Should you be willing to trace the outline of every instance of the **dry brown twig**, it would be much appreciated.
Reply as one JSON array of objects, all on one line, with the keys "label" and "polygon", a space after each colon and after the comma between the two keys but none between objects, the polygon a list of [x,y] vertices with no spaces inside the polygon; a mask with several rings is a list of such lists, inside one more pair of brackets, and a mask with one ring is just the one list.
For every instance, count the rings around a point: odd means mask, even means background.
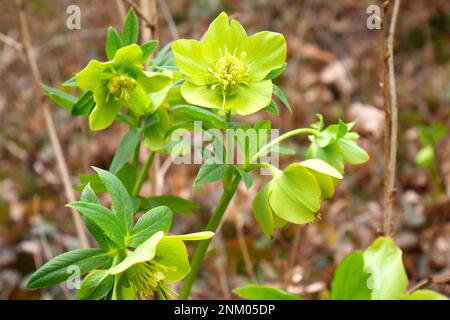
[{"label": "dry brown twig", "polygon": [[[16,0],[16,4],[18,9],[20,31],[22,39],[22,44],[27,61],[30,67],[33,79],[33,87],[36,97],[39,102],[43,102],[43,91],[41,87],[42,78],[36,62],[30,36],[28,22],[25,9],[25,4],[23,0]],[[42,103],[43,114],[45,120],[50,141],[57,161],[67,200],[71,202],[76,200],[74,192],[71,185],[69,172],[67,166],[62,150],[50,109],[48,104]],[[81,246],[85,248],[89,247],[89,244],[86,232],[80,215],[74,209],[70,209],[75,227]]]},{"label": "dry brown twig", "polygon": [[383,230],[385,235],[390,235],[392,232],[392,219],[394,208],[394,200],[396,196],[395,184],[398,131],[398,111],[395,76],[393,47],[395,31],[399,12],[400,0],[395,0],[388,35],[386,39],[386,18],[390,5],[390,1],[384,1],[382,11],[380,35],[382,51],[383,69],[383,81],[380,85],[382,89],[384,100],[385,119],[384,146],[385,153],[384,160],[384,166],[385,170],[384,177],[384,225]]}]

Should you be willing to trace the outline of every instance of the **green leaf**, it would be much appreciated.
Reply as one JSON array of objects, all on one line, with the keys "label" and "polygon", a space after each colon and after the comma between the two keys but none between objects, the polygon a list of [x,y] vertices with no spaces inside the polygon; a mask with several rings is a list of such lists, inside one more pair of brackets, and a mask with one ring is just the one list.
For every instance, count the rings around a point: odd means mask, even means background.
[{"label": "green leaf", "polygon": [[132,164],[125,164],[119,171],[116,175],[123,184],[130,195],[132,194],[135,184],[137,176],[137,169],[136,165]]},{"label": "green leaf", "polygon": [[67,87],[76,88],[78,87],[76,81],[75,76],[72,76],[71,78],[65,81],[62,85],[63,87]]},{"label": "green leaf", "polygon": [[283,290],[266,286],[260,285],[252,285],[250,284],[244,287],[234,289],[233,292],[243,298],[249,300],[303,300],[299,295],[289,293]]},{"label": "green leaf", "polygon": [[78,98],[70,94],[61,91],[51,87],[44,84],[40,85],[47,91],[46,95],[55,103],[65,108],[70,111],[72,111],[73,105],[77,102]]},{"label": "green leaf", "polygon": [[77,266],[80,271],[80,276],[106,263],[110,258],[107,254],[107,250],[95,248],[91,248],[89,249],[81,249],[75,250],[56,256],[41,267],[33,274],[27,284],[27,288],[34,289],[50,287],[68,279],[72,275],[70,267],[73,266]]},{"label": "green leaf", "polygon": [[267,75],[265,79],[270,80],[276,78],[281,75],[282,72],[286,69],[287,65],[287,63],[284,63],[284,65],[278,68],[271,70],[268,75]]},{"label": "green leaf", "polygon": [[331,285],[331,300],[369,300],[371,296],[371,289],[368,288],[368,280],[371,275],[364,270],[364,257],[362,251],[355,251],[345,257],[343,261],[339,265],[336,270],[333,281]]},{"label": "green leaf", "polygon": [[193,184],[194,187],[199,187],[204,184],[214,182],[219,180],[223,178],[226,173],[229,172],[229,167],[223,164],[210,164],[207,163],[203,164],[199,171],[197,176]]},{"label": "green leaf", "polygon": [[165,206],[160,206],[150,210],[140,217],[133,229],[131,236],[131,241],[129,246],[134,247],[138,246],[147,239],[158,231],[162,231],[166,234],[171,226],[173,214],[169,208]]},{"label": "green leaf", "polygon": [[136,148],[140,141],[141,136],[141,132],[139,129],[132,127],[124,137],[121,142],[119,146],[111,163],[109,170],[111,173],[115,174],[126,164],[133,154]]},{"label": "green leaf", "polygon": [[113,174],[105,170],[99,168],[93,167],[93,168],[98,174],[105,186],[112,199],[112,210],[117,216],[122,225],[125,229],[127,235],[130,234],[133,224],[134,218],[134,211],[132,202],[129,194],[125,187],[119,179]]},{"label": "green leaf", "polygon": [[113,286],[114,281],[114,277],[110,275],[108,270],[94,270],[88,274],[81,284],[80,288],[75,295],[78,300],[99,300],[104,298],[111,290]]},{"label": "green leaf", "polygon": [[180,197],[176,195],[167,194],[167,195],[154,196],[146,198],[142,198],[141,206],[145,209],[149,209],[160,206],[167,206],[172,212],[176,213],[180,213],[186,215],[191,215],[193,214],[192,210],[198,208],[198,204],[194,202]]},{"label": "green leaf", "polygon": [[110,26],[108,29],[107,34],[107,38],[105,47],[106,49],[106,53],[108,60],[113,60],[115,54],[117,50],[123,47],[122,40],[120,35],[115,28],[114,28]]},{"label": "green leaf", "polygon": [[291,112],[292,112],[292,110],[288,101],[284,93],[283,92],[277,85],[273,84],[273,92],[280,100],[285,107]]},{"label": "green leaf", "polygon": [[210,111],[203,108],[186,104],[181,105],[177,105],[170,108],[171,112],[185,115],[189,117],[194,120],[207,122],[215,128],[224,129],[226,128],[226,122],[220,117],[216,114]]},{"label": "green leaf", "polygon": [[251,188],[251,187],[253,184],[253,180],[249,173],[246,171],[241,169],[239,166],[236,165],[234,166],[239,175],[241,176],[247,189]]},{"label": "green leaf", "polygon": [[269,205],[268,199],[270,187],[270,184],[265,184],[267,185],[263,186],[257,194],[252,203],[252,209],[256,219],[261,229],[266,236],[270,238],[272,237],[274,227],[274,223],[273,214]]},{"label": "green leaf", "polygon": [[371,298],[377,300],[381,300],[396,299],[404,294],[407,287],[408,281],[402,260],[402,252],[395,244],[393,239],[389,237],[378,237],[364,253],[364,257],[365,271],[371,274],[371,275],[368,281],[369,286],[372,290]]},{"label": "green leaf", "polygon": [[122,41],[124,46],[125,46],[137,43],[139,31],[139,26],[138,19],[134,10],[130,9],[125,20],[122,30]]},{"label": "green leaf", "polygon": [[143,50],[143,62],[145,62],[147,60],[157,47],[159,43],[159,41],[157,40],[150,40],[141,46],[142,52]]},{"label": "green leaf", "polygon": [[[106,248],[110,248],[111,246],[110,242],[108,238],[100,227],[92,220],[85,216],[84,217],[84,222],[86,227],[97,242],[101,247]],[[89,183],[88,183],[83,190],[80,197],[80,201],[101,204],[91,187]]]},{"label": "green leaf", "polygon": [[262,110],[269,113],[276,115],[279,115],[279,109],[275,101],[273,100],[271,100],[270,104]]},{"label": "green leaf", "polygon": [[89,183],[91,187],[95,193],[102,193],[106,192],[106,189],[98,174],[94,173],[92,174],[80,174],[80,183],[76,188],[75,186],[75,191],[80,192],[82,192],[86,185]]},{"label": "green leaf", "polygon": [[435,291],[431,290],[417,290],[412,293],[403,297],[402,300],[447,300],[449,299],[445,296]]},{"label": "green leaf", "polygon": [[159,231],[153,235],[140,245],[132,252],[121,262],[117,265],[109,270],[110,274],[118,274],[123,272],[135,264],[144,262],[152,260],[154,257],[156,252],[156,248],[158,244],[164,236],[164,231]]},{"label": "green leaf", "polygon": [[73,106],[72,109],[72,115],[89,115],[94,107],[95,106],[95,102],[93,98],[93,94],[92,91],[86,91],[78,100]]},{"label": "green leaf", "polygon": [[75,209],[91,220],[102,229],[105,234],[114,242],[121,248],[125,247],[125,243],[126,231],[125,227],[120,219],[115,215],[111,211],[99,204],[87,202],[79,201],[77,202],[70,202],[67,206]]}]

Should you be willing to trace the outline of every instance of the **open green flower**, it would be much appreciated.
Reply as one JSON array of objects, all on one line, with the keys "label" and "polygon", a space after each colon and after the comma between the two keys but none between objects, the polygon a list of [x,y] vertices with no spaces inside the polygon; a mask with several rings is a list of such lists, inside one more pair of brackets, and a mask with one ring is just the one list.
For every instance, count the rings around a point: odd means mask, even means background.
[{"label": "open green flower", "polygon": [[181,92],[186,101],[192,104],[208,108],[220,109],[225,112],[234,111],[241,115],[248,115],[263,109],[272,101],[272,81],[266,78],[272,70],[282,68],[286,58],[286,41],[282,34],[266,31],[260,32],[248,37],[245,30],[239,22],[235,20],[230,21],[225,13],[221,13],[211,24],[202,42],[184,39],[175,41],[172,45],[177,67],[188,78],[181,88]]},{"label": "open green flower", "polygon": [[267,236],[271,236],[274,228],[280,228],[288,222],[299,224],[303,224],[311,222],[315,219],[320,209],[322,200],[332,197],[337,179],[343,179],[342,175],[335,169],[322,160],[316,159],[312,159],[297,163],[292,164],[282,171],[279,171],[269,183],[262,187],[254,199],[253,204],[253,211],[257,220],[263,231]]},{"label": "open green flower", "polygon": [[127,257],[109,270],[109,274],[115,276],[113,294],[112,299],[134,299],[137,294],[142,299],[150,297],[156,292],[160,299],[174,298],[176,294],[167,284],[180,280],[186,276],[190,271],[190,266],[186,247],[183,241],[190,240],[202,240],[211,238],[214,234],[213,232],[203,232],[174,236],[165,236],[163,231],[159,231],[137,247],[134,251],[128,253]]},{"label": "open green flower", "polygon": [[126,106],[137,116],[145,115],[154,112],[157,106],[153,104],[149,93],[154,93],[162,90],[170,84],[172,80],[169,74],[148,72],[143,70],[143,52],[140,46],[134,44],[118,49],[115,54],[113,60],[106,62],[101,62],[97,60],[91,60],[87,66],[75,76],[76,82],[79,87],[84,90],[93,92],[94,100],[96,104],[89,117],[90,128],[93,130],[101,130],[106,128],[112,124],[116,117],[122,106]]}]

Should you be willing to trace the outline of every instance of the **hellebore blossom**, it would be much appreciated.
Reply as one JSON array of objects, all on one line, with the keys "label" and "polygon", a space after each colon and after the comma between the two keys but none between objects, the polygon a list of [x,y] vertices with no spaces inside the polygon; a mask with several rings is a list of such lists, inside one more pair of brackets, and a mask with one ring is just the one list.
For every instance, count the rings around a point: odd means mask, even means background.
[{"label": "hellebore blossom", "polygon": [[152,99],[148,94],[157,92],[168,86],[172,80],[170,76],[164,73],[156,73],[143,70],[143,51],[139,45],[134,44],[118,49],[115,54],[113,60],[105,62],[101,62],[97,60],[91,60],[87,66],[75,76],[78,87],[86,91],[92,91],[94,96],[95,106],[89,117],[89,122],[91,130],[101,130],[110,126],[114,121],[117,114],[123,106],[127,106],[135,116],[141,116],[154,112],[158,106],[152,103]]},{"label": "hellebore blossom", "polygon": [[257,220],[266,236],[271,236],[274,228],[278,228],[289,222],[297,224],[303,224],[311,222],[315,219],[320,209],[321,201],[328,198],[332,197],[337,179],[343,179],[342,175],[335,169],[320,159],[312,159],[290,165],[285,169],[275,174],[274,178],[270,182],[263,186],[254,199],[253,204],[253,211]]},{"label": "hellebore blossom", "polygon": [[134,299],[137,294],[141,300],[151,296],[156,292],[160,299],[174,298],[176,294],[167,284],[180,280],[186,276],[190,271],[190,266],[186,247],[183,241],[192,240],[202,240],[211,238],[214,234],[213,232],[203,232],[174,236],[165,236],[163,231],[159,231],[137,247],[134,251],[128,253],[127,257],[109,270],[109,274],[115,276],[113,294],[112,299]]},{"label": "hellebore blossom", "polygon": [[175,41],[172,45],[177,67],[188,78],[181,87],[182,97],[189,103],[203,107],[220,109],[224,112],[233,111],[241,115],[253,114],[270,104],[272,97],[272,80],[266,78],[272,70],[281,68],[285,65],[286,53],[286,41],[282,34],[266,31],[260,32],[248,37],[242,25],[234,19],[230,21],[225,13],[221,13],[211,24],[202,42],[184,39]]}]

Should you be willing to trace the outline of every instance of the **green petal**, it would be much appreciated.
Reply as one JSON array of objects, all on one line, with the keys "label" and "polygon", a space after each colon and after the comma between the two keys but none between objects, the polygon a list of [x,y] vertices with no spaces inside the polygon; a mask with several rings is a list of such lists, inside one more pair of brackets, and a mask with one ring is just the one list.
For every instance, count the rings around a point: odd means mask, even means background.
[{"label": "green petal", "polygon": [[208,80],[208,73],[209,75],[208,67],[210,63],[207,59],[202,53],[202,45],[199,41],[193,40],[181,39],[173,42],[172,47],[177,67],[180,71],[182,73],[190,78],[195,84],[199,85],[206,84]]},{"label": "green petal", "polygon": [[[245,30],[238,21],[234,20],[230,22],[226,13],[222,12],[210,25],[202,43],[203,49],[203,54],[214,60],[218,59],[222,51],[223,54],[225,47],[231,53],[233,53],[235,49],[240,47],[245,41],[247,37]],[[237,54],[241,53],[239,49],[236,53]]]},{"label": "green petal", "polygon": [[115,54],[113,62],[114,67],[119,70],[131,70],[136,71],[142,69],[142,57],[143,53],[141,48],[138,44],[133,44],[128,46],[118,49]]},{"label": "green petal", "polygon": [[281,67],[284,65],[286,58],[286,53],[287,49],[286,45],[286,41],[283,35],[275,32],[264,31],[255,34],[246,39],[242,46],[242,51],[246,52],[247,56],[245,60],[246,64],[250,65],[250,77],[249,81],[253,82],[263,80],[271,70]]},{"label": "green petal", "polygon": [[204,240],[212,238],[214,236],[214,232],[208,231],[203,231],[205,232],[200,232],[183,235],[170,236],[166,236],[166,238],[175,239],[177,239],[187,241]]},{"label": "green petal", "polygon": [[262,109],[267,106],[271,102],[272,96],[272,82],[268,80],[258,82],[250,83],[247,85],[241,85],[237,86],[235,95],[230,96],[226,96],[225,105],[225,110],[232,110],[236,111],[239,115],[248,115],[256,112]]},{"label": "green petal", "polygon": [[128,281],[125,274],[120,274],[115,276],[112,300],[134,300],[136,297],[137,291],[135,286],[132,282]]},{"label": "green petal", "polygon": [[151,109],[151,100],[150,98],[140,83],[137,83],[136,86],[132,92],[131,92],[129,97],[127,101],[127,104],[131,111],[137,116],[142,116],[142,115],[150,113]]},{"label": "green petal", "polygon": [[76,74],[75,79],[78,87],[84,90],[88,91],[92,91],[99,86],[102,81],[110,77],[110,74],[105,74],[104,72],[106,68],[110,63],[103,63],[97,60],[91,60],[87,66],[82,70]]},{"label": "green petal", "polygon": [[198,86],[192,82],[186,80],[181,87],[181,93],[183,97],[188,103],[199,106],[207,108],[213,108],[220,109],[223,102],[222,95],[218,93],[218,90],[211,90],[210,86],[204,85]]},{"label": "green petal", "polygon": [[155,256],[156,250],[158,244],[164,236],[164,231],[159,231],[153,235],[139,246],[120,263],[114,267],[109,270],[111,274],[115,275],[121,273],[136,264],[152,260]]},{"label": "green petal", "polygon": [[269,202],[273,213],[279,216],[283,219],[290,222],[300,224],[311,222],[315,219],[315,213],[319,211],[321,200],[321,191],[317,182],[312,174],[307,171],[307,169],[297,164],[291,164],[277,177],[271,183],[271,187],[269,193]]},{"label": "green petal", "polygon": [[270,187],[270,182],[260,189],[253,201],[252,206],[253,212],[258,223],[264,233],[268,237],[272,237],[273,230],[274,226],[274,221],[272,212],[269,203],[268,199]]},{"label": "green petal", "polygon": [[152,92],[157,92],[167,88],[167,87],[171,85],[173,78],[173,73],[166,73],[146,72],[142,72],[142,74],[137,78],[137,82],[143,87],[145,91],[149,93]]},{"label": "green petal", "polygon": [[89,116],[89,121],[90,129],[94,131],[102,130],[110,126],[114,122],[115,118],[121,107],[120,102],[116,100],[111,96],[108,97],[108,93],[106,87],[98,87],[94,92],[94,100],[96,104],[93,110]]},{"label": "green petal", "polygon": [[173,282],[178,281],[185,277],[191,270],[189,262],[187,250],[185,245],[183,241],[174,237],[164,237],[158,245],[155,260],[157,262],[168,267],[168,270],[161,270],[165,276],[165,283],[169,283]]},{"label": "green petal", "polygon": [[332,177],[339,179],[343,179],[343,175],[339,172],[333,167],[324,161],[320,159],[310,159],[300,162],[299,164],[303,166],[313,170]]}]

